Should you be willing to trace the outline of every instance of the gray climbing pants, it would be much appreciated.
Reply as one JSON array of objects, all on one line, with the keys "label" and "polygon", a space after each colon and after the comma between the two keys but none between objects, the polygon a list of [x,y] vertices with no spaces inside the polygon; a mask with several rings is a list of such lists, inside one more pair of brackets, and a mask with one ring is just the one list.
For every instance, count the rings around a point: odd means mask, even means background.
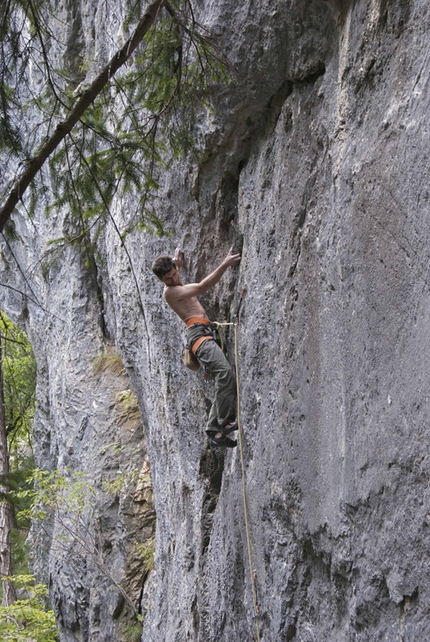
[{"label": "gray climbing pants", "polygon": [[[215,396],[208,419],[206,431],[209,435],[218,432],[218,429],[236,419],[236,384],[234,372],[224,353],[215,340],[208,339],[202,342],[197,351],[196,356],[201,365],[214,377],[215,385]],[[187,342],[189,346],[200,336],[208,335],[212,333],[202,325],[201,328],[191,327],[187,330]]]}]

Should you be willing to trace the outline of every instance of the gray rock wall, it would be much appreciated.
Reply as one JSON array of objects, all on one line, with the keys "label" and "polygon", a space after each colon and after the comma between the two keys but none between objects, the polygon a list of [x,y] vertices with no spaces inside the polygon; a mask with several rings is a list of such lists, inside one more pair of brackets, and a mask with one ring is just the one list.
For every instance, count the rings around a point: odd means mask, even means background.
[{"label": "gray rock wall", "polygon": [[[110,226],[98,240],[99,260],[91,272],[71,249],[43,272],[34,267],[57,223],[39,220],[37,238],[20,217],[14,220],[28,247],[19,257],[46,309],[67,320],[64,324],[27,300],[29,328],[39,361],[38,458],[49,467],[64,465],[91,470],[97,479],[129,461],[129,450],[112,465],[99,455],[101,446],[116,440],[122,430],[107,400],[117,390],[109,377],[100,381],[89,366],[110,337],[120,355],[139,403],[152,480],[157,523],[154,570],[145,581],[142,604],[144,642],[224,641],[256,639],[246,542],[239,452],[218,453],[208,449],[203,429],[212,389],[180,364],[183,326],[163,302],[161,288],[148,269],[155,255],[181,245],[186,254],[185,279],[198,280],[221,261],[232,243],[243,243],[242,260],[203,301],[213,319],[231,320],[243,287],[247,287],[239,330],[240,376],[247,495],[262,641],[407,641],[429,639],[428,492],[429,286],[428,234],[430,9],[426,0],[293,1],[283,2],[195,2],[196,15],[220,36],[223,47],[238,69],[236,87],[218,92],[216,114],[200,124],[200,135],[208,153],[201,167],[177,161],[165,177],[157,208],[173,237],[160,239],[137,233],[127,238],[127,256]],[[115,589],[97,620],[106,593],[97,568],[73,568],[66,557],[57,556],[48,550],[53,596],[65,640],[120,640]],[[134,506],[130,526],[101,499],[96,507],[108,540],[119,528],[124,539],[145,520]],[[134,203],[118,200],[114,214],[121,226]],[[20,313],[21,299],[9,290],[8,309]],[[10,268],[9,283],[23,289],[20,273]],[[128,558],[115,556],[120,578]],[[94,418],[94,428],[82,430],[84,417]]]}]

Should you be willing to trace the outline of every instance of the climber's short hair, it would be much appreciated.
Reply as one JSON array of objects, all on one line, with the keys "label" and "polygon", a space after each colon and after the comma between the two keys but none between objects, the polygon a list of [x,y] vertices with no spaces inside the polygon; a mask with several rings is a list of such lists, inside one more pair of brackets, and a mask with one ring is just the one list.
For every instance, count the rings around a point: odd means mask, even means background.
[{"label": "climber's short hair", "polygon": [[157,277],[162,279],[165,275],[169,273],[172,269],[176,267],[175,263],[171,257],[166,255],[161,255],[155,259],[152,265],[152,271]]}]

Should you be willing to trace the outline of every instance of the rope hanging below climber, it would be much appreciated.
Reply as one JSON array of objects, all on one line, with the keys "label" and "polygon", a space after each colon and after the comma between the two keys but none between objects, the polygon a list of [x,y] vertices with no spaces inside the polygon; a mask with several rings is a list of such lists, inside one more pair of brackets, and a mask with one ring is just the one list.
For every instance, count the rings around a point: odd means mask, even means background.
[{"label": "rope hanging below climber", "polygon": [[[240,382],[239,367],[239,343],[238,339],[239,315],[238,312],[236,316],[237,321],[233,323],[219,323],[220,326],[234,326],[234,343],[237,401],[237,421],[239,448],[241,465],[242,489],[247,546],[249,569],[253,603],[253,618],[255,622],[257,638],[257,642],[260,642],[259,619],[259,608],[257,603],[256,580],[256,574],[253,568],[253,563],[251,541],[248,506],[246,488],[246,478],[244,458],[243,437],[243,432],[241,416]],[[242,300],[246,291],[245,287],[241,294]]]}]

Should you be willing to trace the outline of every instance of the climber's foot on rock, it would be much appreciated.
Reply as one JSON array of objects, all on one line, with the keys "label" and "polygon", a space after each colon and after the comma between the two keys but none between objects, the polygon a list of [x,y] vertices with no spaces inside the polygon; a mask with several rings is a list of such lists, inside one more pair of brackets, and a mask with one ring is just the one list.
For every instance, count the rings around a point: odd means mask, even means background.
[{"label": "climber's foot on rock", "polygon": [[211,446],[225,448],[232,448],[237,446],[237,440],[232,440],[228,438],[220,432],[215,434],[215,436],[210,437],[209,442]]},{"label": "climber's foot on rock", "polygon": [[236,419],[235,421],[231,422],[230,422],[221,428],[220,427],[220,432],[222,435],[226,436],[232,432],[238,430],[238,424]]}]

